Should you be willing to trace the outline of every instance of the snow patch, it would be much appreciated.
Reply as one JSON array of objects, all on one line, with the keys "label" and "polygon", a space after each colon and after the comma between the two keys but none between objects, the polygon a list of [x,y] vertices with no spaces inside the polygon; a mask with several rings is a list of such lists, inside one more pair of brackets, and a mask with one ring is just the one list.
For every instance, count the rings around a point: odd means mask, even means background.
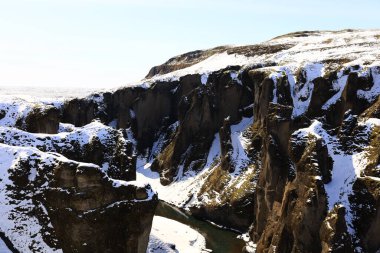
[{"label": "snow patch", "polygon": [[[349,155],[342,150],[341,151],[339,141],[336,137],[331,135],[322,127],[322,123],[316,120],[314,120],[312,124],[307,128],[301,129],[293,133],[300,137],[311,134],[319,139],[323,139],[327,146],[329,154],[333,160],[332,181],[324,185],[328,198],[328,206],[329,210],[333,209],[335,204],[341,204],[347,209],[346,220],[348,224],[348,229],[351,234],[354,234],[352,222],[352,213],[350,203],[348,198],[352,193],[352,186],[356,179],[356,178],[361,177],[361,173],[367,163],[366,160],[366,151],[357,152]],[[359,124],[367,125],[367,131],[371,131],[374,126],[380,126],[380,119],[369,119]]]},{"label": "snow patch", "polygon": [[170,219],[159,216],[154,216],[153,221],[151,233],[150,235],[147,253],[169,253],[173,252],[184,253],[198,253],[205,252],[206,246],[206,240],[200,233],[186,225]]},{"label": "snow patch", "polygon": [[374,67],[369,70],[373,79],[373,85],[370,90],[358,90],[357,93],[358,97],[363,98],[367,100],[371,103],[373,102],[377,99],[380,94],[380,68],[378,67]]}]

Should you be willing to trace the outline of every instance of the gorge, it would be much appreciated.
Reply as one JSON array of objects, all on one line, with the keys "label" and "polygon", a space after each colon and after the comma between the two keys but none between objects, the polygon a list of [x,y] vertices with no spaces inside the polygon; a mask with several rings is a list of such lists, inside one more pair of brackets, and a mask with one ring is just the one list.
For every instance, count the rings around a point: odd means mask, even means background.
[{"label": "gorge", "polygon": [[[143,81],[110,91],[97,92],[88,96],[62,100],[40,99],[30,100],[0,96],[0,235],[11,252],[174,252],[177,239],[173,238],[171,251],[148,247],[152,221],[159,200],[181,209],[194,219],[210,222],[246,237],[246,245],[223,252],[312,252],[380,252],[380,30],[343,30],[339,31],[306,31],[283,35],[259,44],[246,46],[226,46],[191,52],[172,58],[162,65],[153,67]],[[187,224],[202,233],[195,221]]]}]

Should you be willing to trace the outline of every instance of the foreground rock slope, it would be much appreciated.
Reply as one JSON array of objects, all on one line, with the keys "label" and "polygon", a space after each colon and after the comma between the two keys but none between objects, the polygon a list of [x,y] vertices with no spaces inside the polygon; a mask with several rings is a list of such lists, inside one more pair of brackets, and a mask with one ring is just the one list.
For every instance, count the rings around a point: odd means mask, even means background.
[{"label": "foreground rock slope", "polygon": [[[29,103],[20,101],[3,103],[0,109],[0,141],[8,148],[15,146],[43,152],[56,152],[78,161],[96,163],[99,167],[85,167],[93,188],[78,200],[75,186],[72,193],[53,190],[82,177],[75,173],[63,181],[47,178],[49,184],[45,206],[51,209],[49,215],[53,228],[62,216],[79,226],[76,231],[80,236],[75,240],[58,228],[53,231],[66,244],[80,249],[79,243],[86,240],[89,222],[61,210],[64,205],[81,212],[127,199],[137,208],[155,204],[155,198],[148,186],[137,187],[136,194],[127,195],[133,184],[122,183],[122,190],[115,186],[115,180],[135,180],[150,183],[158,192],[160,199],[185,209],[197,217],[243,232],[249,232],[251,242],[242,250],[262,252],[377,252],[380,248],[380,208],[379,204],[380,172],[380,31],[345,30],[334,32],[307,31],[284,35],[258,45],[234,47],[229,46],[188,53],[171,59],[162,65],[153,68],[142,82],[115,90],[59,103]],[[95,225],[97,230],[109,231],[110,217],[118,217],[127,228],[131,222],[122,215],[129,212],[128,205],[113,209]],[[149,212],[146,218],[140,216],[140,231],[133,231],[132,244],[138,248],[150,227]],[[108,175],[111,179],[98,181],[99,175]],[[48,199],[60,199],[58,204]]]}]

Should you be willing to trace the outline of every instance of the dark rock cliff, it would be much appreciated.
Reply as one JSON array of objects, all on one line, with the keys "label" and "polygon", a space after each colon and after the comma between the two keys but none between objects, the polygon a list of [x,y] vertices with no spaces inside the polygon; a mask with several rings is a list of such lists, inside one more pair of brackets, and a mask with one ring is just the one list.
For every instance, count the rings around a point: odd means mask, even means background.
[{"label": "dark rock cliff", "polygon": [[124,181],[110,179],[99,167],[93,164],[80,163],[55,154],[44,153],[29,147],[22,148],[1,144],[2,160],[6,159],[14,162],[0,180],[1,205],[5,208],[0,211],[2,216],[7,217],[1,227],[4,234],[20,252],[52,252],[61,249],[65,252],[145,252],[147,245],[155,208],[158,203],[157,195],[153,192],[149,185],[138,185]]}]

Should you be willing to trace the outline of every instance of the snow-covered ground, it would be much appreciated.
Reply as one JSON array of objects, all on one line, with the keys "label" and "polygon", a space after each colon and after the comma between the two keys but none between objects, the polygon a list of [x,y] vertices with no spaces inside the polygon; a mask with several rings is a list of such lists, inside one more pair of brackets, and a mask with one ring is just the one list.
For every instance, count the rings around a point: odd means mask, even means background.
[{"label": "snow-covered ground", "polygon": [[7,247],[5,243],[1,238],[0,241],[0,253],[12,253],[12,251],[10,251],[8,247]]},{"label": "snow-covered ground", "polygon": [[186,225],[170,219],[159,216],[154,216],[150,238],[147,253],[197,253],[206,252],[206,240],[200,233]]},{"label": "snow-covered ground", "polygon": [[[139,82],[129,84],[125,86],[136,86],[149,87],[151,83],[157,80],[177,80],[181,77],[190,74],[198,73],[203,75],[202,83],[206,82],[209,73],[234,65],[244,66],[261,65],[275,65],[283,68],[290,69],[294,72],[301,68],[305,67],[310,69],[312,73],[317,73],[318,68],[322,63],[333,59],[336,63],[328,67],[337,68],[356,65],[368,66],[367,67],[380,65],[380,30],[359,30],[334,32],[326,31],[309,33],[308,36],[297,36],[291,35],[278,37],[268,41],[254,45],[260,48],[282,46],[286,45],[289,49],[271,52],[269,48],[267,53],[257,50],[261,54],[253,55],[248,57],[241,54],[224,52],[215,54],[198,63],[186,68],[180,69],[167,74],[157,75],[150,79],[145,79]],[[233,45],[225,49],[233,52]]]},{"label": "snow-covered ground", "polygon": [[[179,77],[189,74],[197,73],[206,74],[231,66],[236,65],[243,66],[251,63],[252,65],[254,62],[254,58],[250,57],[247,57],[243,55],[235,54],[227,54],[227,51],[222,53],[213,55],[202,61],[189,67],[182,69],[163,75],[151,78],[154,80],[178,80]],[[202,82],[204,82],[208,79],[206,79]]]},{"label": "snow-covered ground", "polygon": [[95,89],[87,88],[73,88],[57,87],[53,85],[50,87],[38,87],[8,86],[4,86],[0,85],[0,98],[2,102],[4,99],[15,98],[21,99],[32,102],[44,100],[62,100],[66,98],[81,97],[86,96],[95,91]]},{"label": "snow-covered ground", "polygon": [[[16,201],[12,196],[12,192],[8,189],[14,186],[9,174],[13,171],[17,169],[17,162],[23,159],[36,160],[40,158],[43,160],[38,168],[32,168],[28,177],[31,184],[35,179],[35,175],[39,173],[44,173],[43,171],[39,171],[42,167],[53,163],[54,160],[58,158],[64,159],[64,157],[43,153],[34,148],[29,148],[13,147],[2,144],[0,144],[0,202],[0,218],[1,230],[5,235],[15,246],[20,252],[29,252],[32,250],[36,250],[39,252],[63,252],[60,250],[55,250],[49,247],[44,241],[41,233],[42,229],[37,218],[28,214],[30,212],[36,207],[31,198],[30,197],[34,194],[38,194],[35,192],[22,192],[26,195],[30,195],[28,199],[26,196],[24,199]],[[23,212],[19,212],[16,210],[23,210]]]}]

